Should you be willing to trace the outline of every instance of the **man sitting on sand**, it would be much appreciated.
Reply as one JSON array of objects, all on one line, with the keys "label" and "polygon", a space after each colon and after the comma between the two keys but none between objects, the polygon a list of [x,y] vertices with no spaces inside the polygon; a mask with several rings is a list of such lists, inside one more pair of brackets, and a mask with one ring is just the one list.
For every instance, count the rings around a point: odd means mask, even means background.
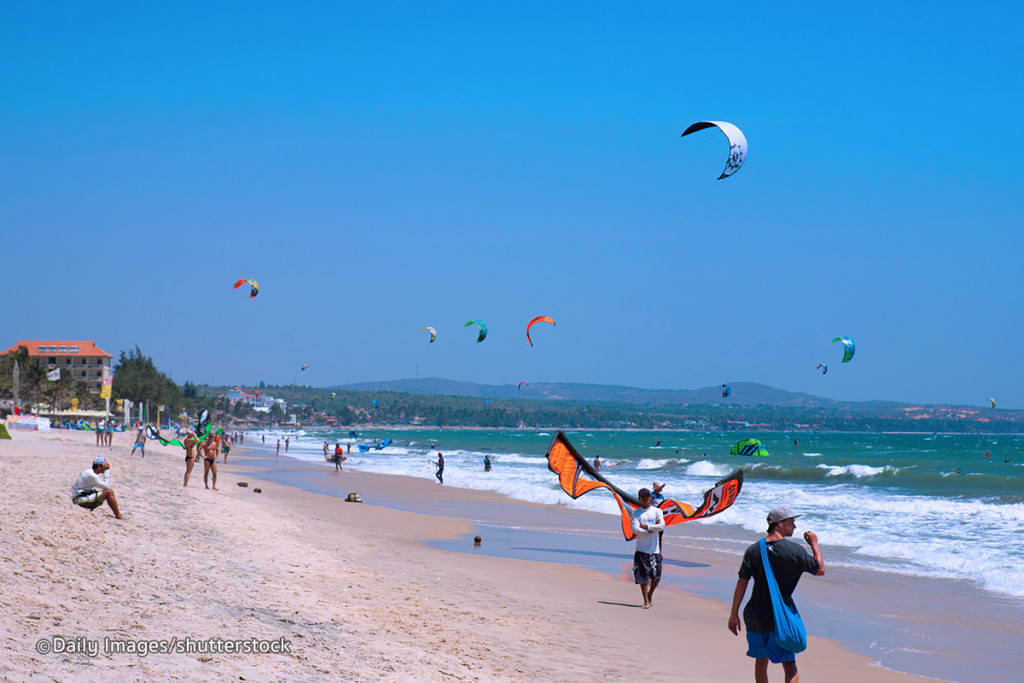
[{"label": "man sitting on sand", "polygon": [[114,491],[110,486],[109,473],[110,466],[105,457],[97,457],[90,468],[83,471],[72,486],[72,500],[74,504],[87,509],[92,510],[106,502],[114,513],[115,518],[123,521],[124,517],[120,514]]},{"label": "man sitting on sand", "polygon": [[637,494],[641,507],[632,512],[632,529],[636,537],[636,547],[633,570],[636,584],[640,585],[644,602],[643,609],[649,609],[652,605],[652,596],[660,580],[662,569],[661,540],[660,533],[665,527],[663,510],[652,505],[652,493],[646,488],[641,488]]}]

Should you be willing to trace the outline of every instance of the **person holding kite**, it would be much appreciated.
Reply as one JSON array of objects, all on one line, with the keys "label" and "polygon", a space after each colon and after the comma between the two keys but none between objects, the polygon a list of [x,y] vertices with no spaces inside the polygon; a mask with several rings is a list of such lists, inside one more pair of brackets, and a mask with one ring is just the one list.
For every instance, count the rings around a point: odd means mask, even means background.
[{"label": "person holding kite", "polygon": [[641,506],[632,512],[632,529],[636,537],[633,571],[636,584],[640,585],[644,602],[643,609],[649,609],[652,605],[652,596],[661,578],[662,566],[661,541],[660,533],[665,527],[664,513],[661,509],[652,505],[652,493],[646,488],[641,488],[637,494]]}]

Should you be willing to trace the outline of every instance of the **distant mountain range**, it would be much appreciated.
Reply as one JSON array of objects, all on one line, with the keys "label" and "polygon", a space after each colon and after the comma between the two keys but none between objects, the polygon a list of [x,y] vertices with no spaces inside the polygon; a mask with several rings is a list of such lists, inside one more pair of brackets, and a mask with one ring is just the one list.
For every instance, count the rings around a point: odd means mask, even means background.
[{"label": "distant mountain range", "polygon": [[[883,401],[839,401],[800,392],[790,392],[754,382],[736,382],[729,385],[732,391],[729,397],[723,398],[718,386],[689,390],[660,390],[610,385],[566,383],[529,383],[518,390],[517,385],[488,385],[437,378],[423,378],[346,384],[331,388],[358,391],[390,391],[434,395],[446,395],[496,399],[560,400],[613,403],[635,405],[729,405],[786,407],[793,408],[830,408],[843,411],[874,413],[904,412],[909,409],[926,407],[918,404]],[[986,409],[975,406],[944,406],[945,409],[963,409],[983,415]],[[1004,417],[1008,411],[1001,411]]]}]

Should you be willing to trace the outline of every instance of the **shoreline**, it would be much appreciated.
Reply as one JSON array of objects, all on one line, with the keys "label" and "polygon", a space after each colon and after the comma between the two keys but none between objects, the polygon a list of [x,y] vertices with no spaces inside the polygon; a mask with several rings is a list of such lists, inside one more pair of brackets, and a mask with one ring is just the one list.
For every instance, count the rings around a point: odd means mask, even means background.
[{"label": "shoreline", "polygon": [[984,431],[942,431],[926,430],[922,431],[890,430],[841,430],[787,429],[761,428],[756,426],[743,430],[718,430],[673,428],[667,429],[632,427],[625,429],[621,427],[532,427],[470,426],[448,426],[377,423],[365,423],[353,426],[333,427],[322,425],[297,426],[279,425],[275,428],[262,428],[257,425],[238,425],[230,427],[231,431],[279,433],[283,434],[300,431],[332,431],[339,432],[348,430],[425,431],[486,431],[519,432],[587,431],[592,432],[638,432],[658,434],[687,433],[741,434],[751,432],[778,434],[854,434],[907,435],[987,436],[1024,436],[1024,432]]},{"label": "shoreline", "polygon": [[[880,662],[882,667],[947,680],[1015,680],[1024,658],[1007,653],[1006,643],[1023,634],[1024,606],[1013,597],[989,592],[960,579],[922,577],[869,570],[842,562],[843,554],[825,547],[829,575],[824,580],[804,577],[796,596],[811,633],[826,634],[847,649]],[[601,513],[514,499],[493,491],[463,488],[471,506],[438,504],[419,505],[384,495],[374,501],[389,507],[474,521],[485,539],[496,532],[505,546],[516,545],[515,552],[493,551],[494,545],[485,542],[482,552],[508,558],[521,558],[591,567],[611,575],[622,574],[621,564],[631,565],[632,544],[624,544],[615,522]],[[699,523],[675,526],[665,538],[666,565],[693,566],[676,577],[668,568],[661,586],[718,601],[727,615],[740,554],[757,536],[725,526]],[[329,488],[335,472],[326,464],[284,456],[293,463],[286,472],[267,473],[267,480],[336,496]],[[440,490],[432,480],[401,475],[356,472],[356,476],[388,480],[428,491]],[[525,520],[521,534],[507,531],[489,510],[503,511],[514,507],[513,517]],[[567,534],[589,538],[570,549],[536,548],[538,536],[555,543],[563,542]],[[459,542],[439,542],[429,544],[446,550],[467,551]],[[472,502],[484,495],[488,503],[483,508]],[[983,662],[980,668],[988,674],[980,674],[976,660]],[[942,595],[944,600],[937,603],[933,596]],[[913,625],[927,623],[926,630]],[[571,521],[562,519],[572,512]]]},{"label": "shoreline", "polygon": [[[231,462],[221,466],[218,493],[201,487],[202,472],[195,469],[189,488],[180,487],[184,467],[182,450],[150,443],[147,458],[129,457],[131,437],[115,433],[115,451],[94,447],[91,433],[21,434],[0,444],[5,482],[26,497],[11,515],[2,558],[10,580],[2,598],[7,639],[0,673],[19,681],[44,673],[58,679],[218,678],[332,680],[574,680],[634,678],[637,649],[653,653],[650,676],[658,681],[684,677],[724,681],[749,680],[753,666],[745,654],[745,640],[728,634],[721,602],[671,590],[660,592],[653,610],[639,610],[639,589],[603,572],[566,565],[434,549],[426,541],[458,541],[475,530],[467,520],[391,509],[373,503],[390,495],[432,506],[442,494],[448,505],[525,508],[500,501],[498,494],[443,487],[390,476],[345,472],[337,476],[347,490],[362,490],[364,505],[271,482],[255,495],[251,480],[261,473],[289,472],[297,460],[276,461],[249,447],[233,448]],[[169,653],[133,654],[38,653],[38,642],[59,636],[162,640],[173,636],[286,639],[294,646],[291,655]],[[815,634],[811,623],[810,647],[798,659],[805,676],[842,682],[926,680],[873,666],[870,660]],[[115,521],[106,507],[90,513],[69,503],[68,485],[97,453],[112,459],[112,481],[127,521]]]}]

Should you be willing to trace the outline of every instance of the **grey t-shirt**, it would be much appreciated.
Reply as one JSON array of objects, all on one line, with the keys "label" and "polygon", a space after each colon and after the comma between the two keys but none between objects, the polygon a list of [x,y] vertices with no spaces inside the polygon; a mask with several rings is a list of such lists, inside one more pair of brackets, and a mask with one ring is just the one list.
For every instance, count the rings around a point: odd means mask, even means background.
[{"label": "grey t-shirt", "polygon": [[[747,547],[738,574],[741,579],[754,579],[752,594],[743,611],[744,622],[748,631],[762,633],[774,631],[774,624],[770,593],[766,582],[759,542]],[[795,606],[791,597],[803,572],[815,574],[819,571],[819,562],[801,546],[784,538],[777,541],[767,542],[767,550],[770,563],[783,600],[791,606]]]}]

